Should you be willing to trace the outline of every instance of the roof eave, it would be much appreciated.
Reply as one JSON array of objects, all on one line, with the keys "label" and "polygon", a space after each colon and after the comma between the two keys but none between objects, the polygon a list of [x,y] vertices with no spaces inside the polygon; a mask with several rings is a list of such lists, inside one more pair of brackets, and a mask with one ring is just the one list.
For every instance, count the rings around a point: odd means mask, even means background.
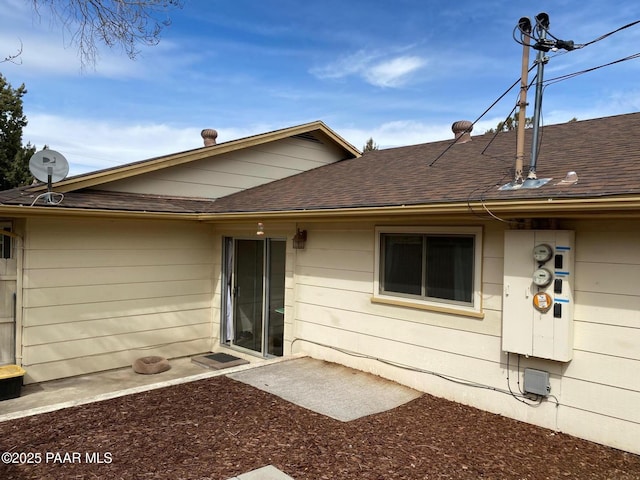
[{"label": "roof eave", "polygon": [[320,209],[312,209],[277,211],[231,212],[198,215],[200,220],[211,222],[235,221],[259,218],[290,219],[381,217],[426,216],[472,216],[486,219],[500,215],[506,219],[550,217],[591,218],[597,217],[617,218],[640,217],[640,196],[623,196],[612,198],[555,199],[551,198],[530,200],[441,203],[414,205]]},{"label": "roof eave", "polygon": [[555,218],[640,218],[640,195],[601,198],[584,198],[558,199],[550,198],[530,200],[443,203],[373,207],[349,207],[345,208],[239,212],[201,213],[138,211],[98,209],[66,208],[35,206],[24,206],[0,205],[0,215],[7,217],[34,217],[54,215],[59,216],[136,218],[157,219],[190,220],[212,223],[234,222],[261,219],[294,220],[305,219],[318,219],[395,218],[423,216],[424,217],[471,217],[479,219],[499,219],[538,218],[544,217]]},{"label": "roof eave", "polygon": [[94,209],[70,208],[65,208],[29,206],[20,206],[0,205],[0,215],[10,218],[20,218],[49,216],[72,217],[130,218],[152,220],[199,220],[199,213],[167,212],[132,211],[122,210]]}]

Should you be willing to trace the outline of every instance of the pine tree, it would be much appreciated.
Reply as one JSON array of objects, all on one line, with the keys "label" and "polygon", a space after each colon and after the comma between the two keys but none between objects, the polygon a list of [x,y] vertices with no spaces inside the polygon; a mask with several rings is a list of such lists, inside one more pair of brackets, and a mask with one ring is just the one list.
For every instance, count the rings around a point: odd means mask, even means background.
[{"label": "pine tree", "polygon": [[[518,119],[517,114],[504,120],[498,123],[495,129],[490,129],[485,132],[488,133],[492,133],[517,130],[518,126]],[[533,117],[525,117],[525,128],[531,128],[533,125]]]},{"label": "pine tree", "polygon": [[369,151],[378,150],[378,145],[374,142],[372,137],[369,138],[369,139],[363,147],[363,153],[365,153]]},{"label": "pine tree", "polygon": [[33,180],[28,168],[28,161],[36,149],[29,144],[25,147],[22,146],[22,135],[23,129],[27,124],[27,119],[23,112],[23,103],[22,98],[27,92],[24,84],[15,89],[8,83],[4,76],[0,73],[0,190],[7,189],[28,184]]}]

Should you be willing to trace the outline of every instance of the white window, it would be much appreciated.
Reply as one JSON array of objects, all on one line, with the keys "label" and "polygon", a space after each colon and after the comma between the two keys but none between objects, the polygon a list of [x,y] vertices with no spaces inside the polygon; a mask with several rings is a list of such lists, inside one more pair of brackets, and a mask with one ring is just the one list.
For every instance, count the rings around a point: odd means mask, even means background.
[{"label": "white window", "polygon": [[480,227],[377,227],[376,232],[376,273],[374,300],[395,299],[409,301],[419,305],[460,309],[480,313],[482,232]]}]

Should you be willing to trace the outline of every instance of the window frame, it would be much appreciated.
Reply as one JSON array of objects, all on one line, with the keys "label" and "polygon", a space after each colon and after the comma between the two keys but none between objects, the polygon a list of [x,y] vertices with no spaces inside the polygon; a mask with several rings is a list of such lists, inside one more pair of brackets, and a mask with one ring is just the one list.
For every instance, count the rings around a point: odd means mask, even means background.
[{"label": "window frame", "polygon": [[0,227],[3,231],[9,234],[0,234],[0,259],[7,260],[13,258],[13,246],[12,223],[5,221],[0,221]]},{"label": "window frame", "polygon": [[[442,226],[376,226],[375,231],[375,263],[372,301],[382,303],[455,313],[465,314],[482,318],[482,252],[483,228],[479,226],[452,227]],[[384,265],[383,252],[383,243],[382,238],[384,234],[398,234],[424,236],[470,236],[474,238],[473,255],[472,289],[471,302],[463,302],[409,294],[387,291],[383,290],[383,281],[382,277]],[[423,272],[421,285],[423,292],[426,286],[426,280]]]}]

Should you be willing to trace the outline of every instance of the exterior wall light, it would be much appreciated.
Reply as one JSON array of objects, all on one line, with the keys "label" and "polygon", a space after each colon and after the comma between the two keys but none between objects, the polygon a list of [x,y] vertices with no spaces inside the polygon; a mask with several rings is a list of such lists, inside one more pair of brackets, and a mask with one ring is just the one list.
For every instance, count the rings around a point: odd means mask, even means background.
[{"label": "exterior wall light", "polygon": [[264,234],[264,226],[262,222],[258,222],[257,227],[256,235],[261,236],[265,235]]},{"label": "exterior wall light", "polygon": [[296,249],[304,249],[307,238],[307,231],[305,230],[301,230],[298,228],[293,238],[293,248]]}]

